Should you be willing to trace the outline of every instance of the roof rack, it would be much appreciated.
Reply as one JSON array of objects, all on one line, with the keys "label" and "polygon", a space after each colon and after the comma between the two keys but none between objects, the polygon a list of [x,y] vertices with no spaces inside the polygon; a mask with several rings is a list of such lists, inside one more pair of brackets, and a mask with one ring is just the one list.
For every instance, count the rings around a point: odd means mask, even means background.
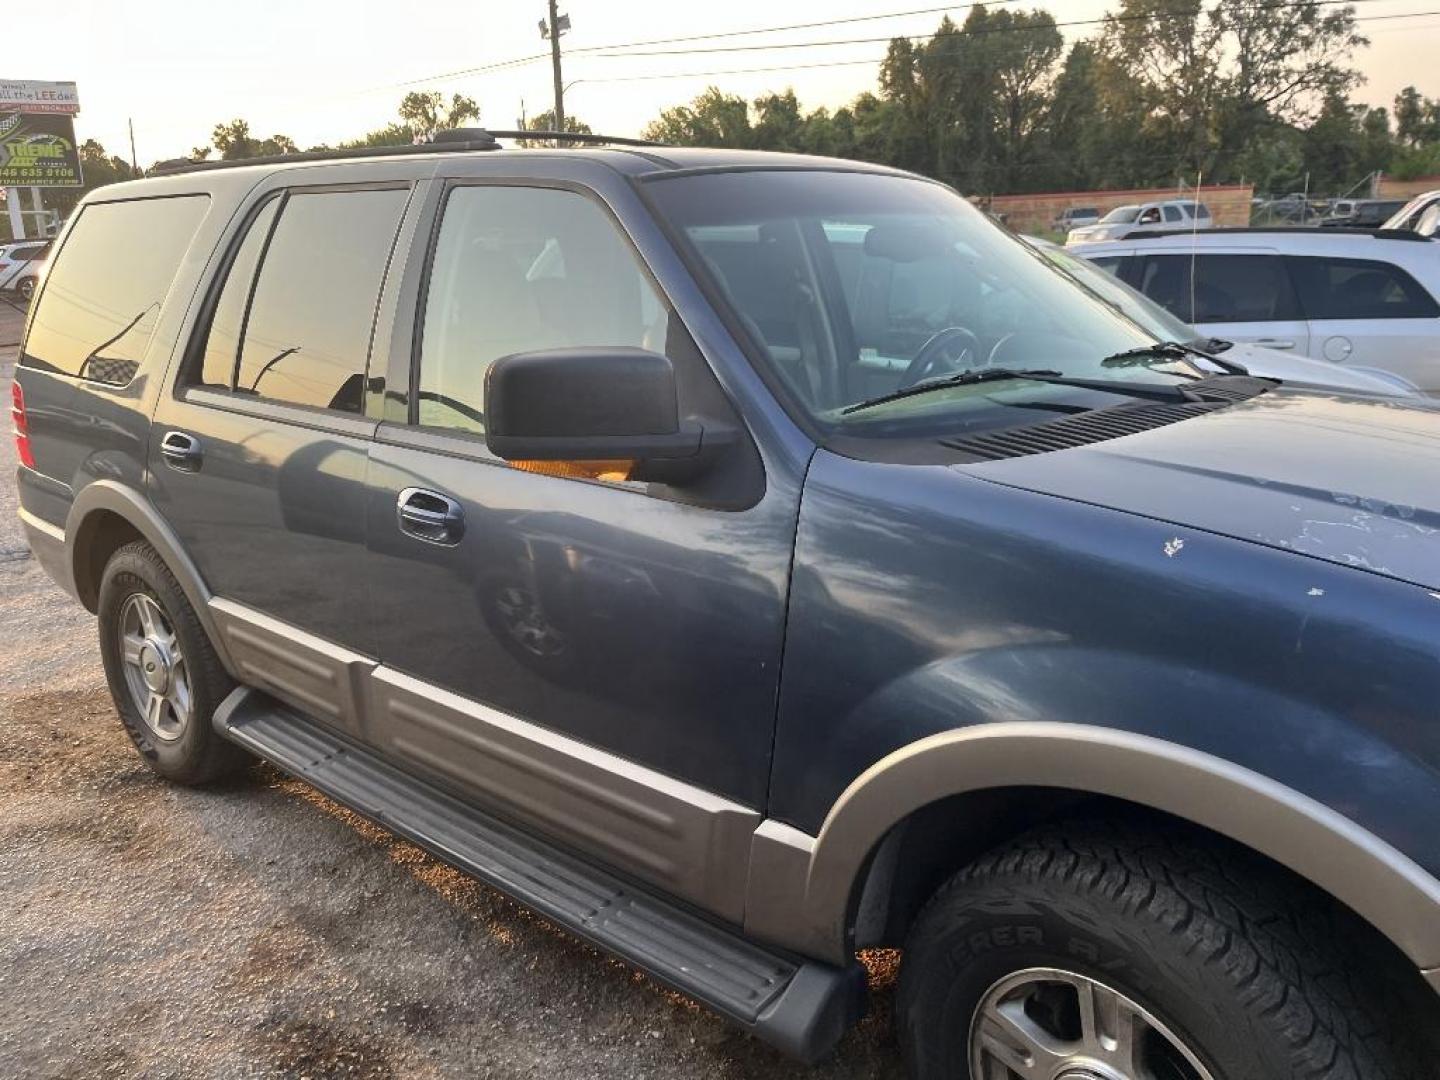
[{"label": "roof rack", "polygon": [[284,164],[403,155],[489,151],[501,149],[497,138],[559,141],[598,145],[607,144],[624,146],[651,147],[663,145],[645,140],[588,133],[541,130],[507,130],[493,131],[482,128],[460,128],[438,131],[425,143],[310,151],[233,160],[195,161],[184,158],[169,159],[152,166],[146,175],[157,176],[256,165]]},{"label": "roof rack", "polygon": [[1349,235],[1371,237],[1375,239],[1428,242],[1432,239],[1409,230],[1354,227],[1327,227],[1322,230],[1318,227],[1294,225],[1290,226],[1242,226],[1218,227],[1196,230],[1189,228],[1155,229],[1142,229],[1129,233],[1123,240],[1170,238],[1212,234],[1302,234],[1328,237]]}]

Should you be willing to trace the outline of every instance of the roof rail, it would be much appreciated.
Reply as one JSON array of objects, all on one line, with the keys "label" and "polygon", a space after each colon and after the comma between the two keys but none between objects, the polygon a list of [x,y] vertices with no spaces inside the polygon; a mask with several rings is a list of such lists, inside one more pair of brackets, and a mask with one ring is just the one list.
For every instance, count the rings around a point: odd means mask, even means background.
[{"label": "roof rail", "polygon": [[1122,240],[1155,239],[1214,234],[1301,234],[1328,237],[1349,235],[1371,237],[1375,239],[1430,242],[1430,238],[1408,230],[1402,230],[1356,227],[1327,227],[1322,230],[1318,227],[1294,225],[1290,226],[1247,226],[1219,227],[1197,230],[1180,227],[1168,229],[1143,229],[1134,231],[1125,236]]},{"label": "roof rail", "polygon": [[254,165],[285,164],[385,156],[499,150],[498,138],[549,140],[591,144],[610,144],[626,146],[653,146],[662,145],[644,140],[585,133],[542,130],[516,130],[494,131],[482,128],[460,128],[436,131],[426,143],[319,150],[232,160],[196,161],[184,158],[169,159],[152,166],[147,175],[156,176]]}]

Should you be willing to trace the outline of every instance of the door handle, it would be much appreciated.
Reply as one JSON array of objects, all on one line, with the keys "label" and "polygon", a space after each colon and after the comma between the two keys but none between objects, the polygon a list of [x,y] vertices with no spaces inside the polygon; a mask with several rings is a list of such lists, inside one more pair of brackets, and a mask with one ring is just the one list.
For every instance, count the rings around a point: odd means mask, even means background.
[{"label": "door handle", "polygon": [[1266,338],[1259,338],[1254,340],[1254,344],[1269,348],[1282,350],[1295,348],[1296,342],[1290,339]]},{"label": "door handle", "polygon": [[199,468],[202,460],[202,447],[200,441],[194,436],[182,431],[169,431],[163,437],[160,444],[160,453],[164,461],[171,467],[181,471],[194,471]]},{"label": "door handle", "polygon": [[449,546],[457,545],[464,532],[464,518],[462,506],[455,500],[437,492],[415,487],[402,489],[397,498],[397,519],[400,530],[408,535],[428,543]]}]

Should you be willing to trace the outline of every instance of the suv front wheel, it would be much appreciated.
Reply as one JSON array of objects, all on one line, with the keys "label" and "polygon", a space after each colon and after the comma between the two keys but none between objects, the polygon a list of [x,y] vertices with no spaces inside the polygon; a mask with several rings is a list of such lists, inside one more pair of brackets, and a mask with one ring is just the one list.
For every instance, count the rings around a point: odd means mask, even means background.
[{"label": "suv front wheel", "polygon": [[1436,1075],[1408,1045],[1408,1030],[1425,1027],[1427,1003],[1404,978],[1367,955],[1368,930],[1263,861],[1185,833],[1101,822],[1036,832],[973,863],[942,888],[918,918],[905,945],[896,1012],[902,1045],[918,1080],[1395,1080],[1417,1080]]},{"label": "suv front wheel", "polygon": [[210,722],[213,711],[234,687],[176,579],[152,547],[141,541],[117,549],[103,573],[98,607],[101,654],[112,699],[129,736],[150,767],[162,777],[184,784],[202,784],[229,773],[249,760],[242,750],[217,736]]}]

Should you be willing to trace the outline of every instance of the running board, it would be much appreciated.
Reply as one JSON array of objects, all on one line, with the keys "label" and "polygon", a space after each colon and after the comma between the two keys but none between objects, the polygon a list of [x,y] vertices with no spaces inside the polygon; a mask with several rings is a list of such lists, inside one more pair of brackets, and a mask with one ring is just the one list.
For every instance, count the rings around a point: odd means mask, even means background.
[{"label": "running board", "polygon": [[584,940],[625,960],[660,982],[704,1004],[777,1048],[808,1063],[828,1053],[864,1011],[864,970],[857,964],[845,969],[772,951],[466,804],[396,768],[251,687],[239,687],[215,711],[214,724],[220,734],[467,873],[496,888]]}]

